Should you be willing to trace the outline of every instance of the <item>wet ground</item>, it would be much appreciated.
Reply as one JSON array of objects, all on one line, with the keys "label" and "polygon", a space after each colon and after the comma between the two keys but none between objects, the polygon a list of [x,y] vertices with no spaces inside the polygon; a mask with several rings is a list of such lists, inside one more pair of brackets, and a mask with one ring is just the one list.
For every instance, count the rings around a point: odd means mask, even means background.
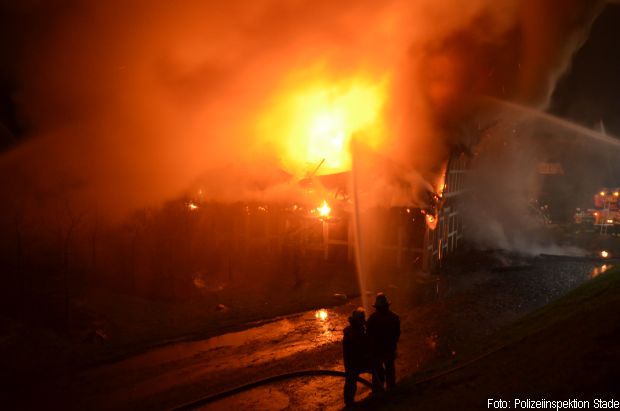
[{"label": "wet ground", "polygon": [[[306,369],[325,369],[342,370],[340,343],[348,315],[361,301],[354,300],[328,311],[325,319],[314,311],[274,319],[244,330],[199,341],[172,344],[114,363],[86,371],[66,382],[49,385],[47,396],[52,404],[57,403],[66,408],[83,409],[169,409],[203,397],[270,376]],[[399,378],[458,357],[472,345],[481,345],[493,332],[565,293],[611,266],[602,262],[539,258],[523,260],[502,255],[489,258],[478,265],[462,265],[457,262],[446,268],[440,277],[417,277],[410,287],[390,289],[393,309],[401,315],[402,331],[397,368]],[[335,377],[303,377],[257,388],[211,404],[202,409],[268,410],[341,409],[343,379]],[[358,398],[368,395],[368,391],[359,385]],[[420,304],[420,294],[428,297]]]}]

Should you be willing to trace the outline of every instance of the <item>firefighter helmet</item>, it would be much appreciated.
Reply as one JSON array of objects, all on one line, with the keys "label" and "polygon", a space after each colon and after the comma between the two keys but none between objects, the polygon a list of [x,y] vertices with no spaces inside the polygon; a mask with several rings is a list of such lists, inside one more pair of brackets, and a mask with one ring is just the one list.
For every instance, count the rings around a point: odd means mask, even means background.
[{"label": "firefighter helmet", "polygon": [[361,307],[359,307],[354,310],[349,318],[349,321],[353,323],[354,322],[363,324],[365,321],[365,310]]},{"label": "firefighter helmet", "polygon": [[385,294],[380,292],[376,295],[376,299],[374,305],[373,303],[373,307],[377,308],[388,307],[390,304],[390,302]]}]

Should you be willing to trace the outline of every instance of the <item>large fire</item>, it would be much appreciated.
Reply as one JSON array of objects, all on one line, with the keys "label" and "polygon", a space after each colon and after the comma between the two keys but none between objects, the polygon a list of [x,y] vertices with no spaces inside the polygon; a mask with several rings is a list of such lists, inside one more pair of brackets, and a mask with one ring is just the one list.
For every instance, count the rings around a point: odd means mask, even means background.
[{"label": "large fire", "polygon": [[281,156],[280,160],[286,169],[300,176],[314,171],[318,174],[326,174],[347,171],[351,168],[350,142],[354,135],[359,134],[367,146],[375,148],[381,144],[384,138],[382,111],[387,95],[387,80],[356,77],[349,80],[332,83],[325,81],[317,81],[304,86],[294,86],[280,93],[259,120],[259,132],[263,139],[276,147]]}]

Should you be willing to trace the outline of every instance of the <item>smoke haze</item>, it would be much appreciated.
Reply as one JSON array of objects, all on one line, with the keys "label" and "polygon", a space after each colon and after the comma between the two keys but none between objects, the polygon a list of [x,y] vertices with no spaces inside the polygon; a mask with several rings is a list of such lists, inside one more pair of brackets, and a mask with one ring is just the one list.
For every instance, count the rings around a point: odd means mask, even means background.
[{"label": "smoke haze", "polygon": [[[197,181],[205,182],[208,198],[234,202],[281,181],[281,170],[298,175],[298,170],[287,169],[277,128],[268,135],[256,132],[259,121],[281,97],[309,83],[337,84],[344,89],[349,78],[361,78],[370,83],[387,80],[386,99],[381,109],[382,143],[373,149],[398,166],[371,170],[392,182],[395,169],[423,185],[434,184],[460,123],[472,113],[471,99],[478,95],[490,95],[540,106],[546,105],[556,80],[566,69],[573,51],[584,41],[589,26],[602,6],[597,2],[545,0],[466,1],[339,1],[274,0],[213,2],[187,1],[180,3],[135,1],[83,1],[68,1],[52,7],[36,1],[2,6],[4,19],[17,23],[5,25],[6,38],[20,39],[13,45],[3,44],[3,74],[11,83],[11,97],[24,130],[21,143],[0,157],[0,168],[7,193],[41,198],[59,192],[81,207],[96,206],[107,214],[118,215],[179,196]],[[275,190],[278,196],[295,196],[296,190],[285,184]]]}]

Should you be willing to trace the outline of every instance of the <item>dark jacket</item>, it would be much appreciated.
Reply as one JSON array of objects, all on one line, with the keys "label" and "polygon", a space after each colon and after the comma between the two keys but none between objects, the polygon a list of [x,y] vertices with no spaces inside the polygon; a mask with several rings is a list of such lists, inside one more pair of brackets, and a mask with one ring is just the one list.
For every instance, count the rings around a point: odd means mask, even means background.
[{"label": "dark jacket", "polygon": [[397,343],[400,336],[400,320],[398,315],[388,309],[376,310],[368,319],[367,324],[367,332],[373,356],[394,356],[396,353]]},{"label": "dark jacket", "polygon": [[353,372],[357,373],[366,371],[370,367],[369,354],[369,348],[368,339],[363,325],[354,323],[344,328],[343,345],[343,355],[345,371]]}]

